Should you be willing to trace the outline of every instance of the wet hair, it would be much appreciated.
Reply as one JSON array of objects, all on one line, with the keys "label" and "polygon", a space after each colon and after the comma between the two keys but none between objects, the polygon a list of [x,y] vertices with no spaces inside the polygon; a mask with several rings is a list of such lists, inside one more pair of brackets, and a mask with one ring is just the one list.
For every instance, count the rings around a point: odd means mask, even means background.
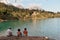
[{"label": "wet hair", "polygon": [[10,27],[9,29],[11,29]]},{"label": "wet hair", "polygon": [[27,28],[24,28],[24,30],[27,30]]},{"label": "wet hair", "polygon": [[20,31],[20,29],[17,30]]}]

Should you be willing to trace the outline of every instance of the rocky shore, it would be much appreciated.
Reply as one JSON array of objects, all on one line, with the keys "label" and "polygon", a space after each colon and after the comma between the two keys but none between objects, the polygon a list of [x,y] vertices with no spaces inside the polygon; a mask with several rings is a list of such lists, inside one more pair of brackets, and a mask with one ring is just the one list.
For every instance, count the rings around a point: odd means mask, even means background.
[{"label": "rocky shore", "polygon": [[1,22],[7,21],[7,20],[0,19],[0,23]]},{"label": "rocky shore", "polygon": [[1,35],[0,40],[53,40],[55,39],[50,39],[46,37],[37,37],[33,36],[23,37],[19,37],[15,36],[7,37],[2,36]]}]

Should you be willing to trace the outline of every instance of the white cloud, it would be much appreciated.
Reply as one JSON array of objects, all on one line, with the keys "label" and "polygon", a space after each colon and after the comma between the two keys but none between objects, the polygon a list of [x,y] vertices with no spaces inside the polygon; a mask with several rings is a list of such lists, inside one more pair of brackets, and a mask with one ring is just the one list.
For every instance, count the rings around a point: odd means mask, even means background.
[{"label": "white cloud", "polygon": [[19,3],[23,0],[0,0],[0,2],[8,4],[9,3],[14,4],[15,3]]},{"label": "white cloud", "polygon": [[7,0],[0,0],[0,2],[5,3],[7,4]]},{"label": "white cloud", "polygon": [[[33,3],[35,2],[31,3],[27,3],[29,4],[25,6],[27,7],[25,7],[22,2],[21,4],[21,2],[26,0],[0,0],[0,2],[6,3],[7,4],[11,4],[17,7],[22,7],[32,9],[41,9],[42,5],[41,4]],[[29,1],[31,0],[27,0],[25,1]],[[38,0],[35,0],[36,1]],[[32,1],[33,1],[33,0],[32,0]]]},{"label": "white cloud", "polygon": [[27,8],[32,9],[41,9],[42,7],[42,5],[40,4],[33,3],[29,4]]},{"label": "white cloud", "polygon": [[21,8],[25,8],[21,5],[16,5],[16,7]]},{"label": "white cloud", "polygon": [[20,2],[22,0],[14,0],[14,2]]},{"label": "white cloud", "polygon": [[12,4],[16,7],[20,8],[24,8],[23,4],[19,4],[16,3]]}]

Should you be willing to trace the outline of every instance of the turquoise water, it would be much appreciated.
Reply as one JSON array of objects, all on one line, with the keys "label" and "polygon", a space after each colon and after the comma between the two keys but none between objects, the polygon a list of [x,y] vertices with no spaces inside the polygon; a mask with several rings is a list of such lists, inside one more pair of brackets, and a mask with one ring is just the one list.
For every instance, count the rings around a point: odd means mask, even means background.
[{"label": "turquoise water", "polygon": [[31,36],[45,36],[56,39],[56,40],[60,40],[60,18],[48,18],[50,19],[37,20],[30,20],[22,21],[24,20],[16,21],[18,20],[13,21],[1,22],[0,25],[0,37],[2,35],[6,35],[6,30],[10,27],[11,27],[14,35],[17,35],[17,29],[20,28],[22,32],[25,27],[26,27],[28,31],[28,35]]}]

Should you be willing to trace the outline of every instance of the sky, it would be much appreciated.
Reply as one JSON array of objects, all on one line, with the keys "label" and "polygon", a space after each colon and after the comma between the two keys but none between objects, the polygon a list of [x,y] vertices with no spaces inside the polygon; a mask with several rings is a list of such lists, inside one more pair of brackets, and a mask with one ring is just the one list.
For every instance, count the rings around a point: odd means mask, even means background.
[{"label": "sky", "polygon": [[60,0],[0,0],[2,2],[15,5],[16,6],[20,5],[24,7],[25,8],[31,8],[38,7],[40,10],[40,8],[46,10],[47,11],[60,12]]}]

